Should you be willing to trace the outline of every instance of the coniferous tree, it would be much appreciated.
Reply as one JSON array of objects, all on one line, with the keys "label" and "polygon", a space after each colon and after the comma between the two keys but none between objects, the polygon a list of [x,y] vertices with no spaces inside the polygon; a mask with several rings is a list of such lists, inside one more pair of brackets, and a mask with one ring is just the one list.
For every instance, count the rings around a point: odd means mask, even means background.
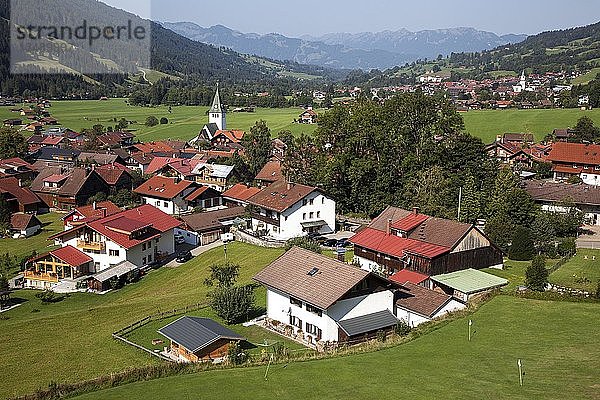
[{"label": "coniferous tree", "polygon": [[525,283],[528,288],[532,290],[539,291],[544,291],[548,282],[549,271],[546,268],[546,260],[544,256],[539,255],[534,258],[531,263],[526,270],[525,275]]},{"label": "coniferous tree", "polygon": [[468,174],[463,186],[462,197],[460,222],[474,223],[477,219],[481,217],[481,203],[480,192],[477,188],[473,174]]},{"label": "coniferous tree", "polygon": [[533,259],[534,245],[532,238],[530,230],[526,228],[521,226],[517,226],[514,231],[512,237],[512,241],[509,252],[509,259],[517,261],[525,261]]}]

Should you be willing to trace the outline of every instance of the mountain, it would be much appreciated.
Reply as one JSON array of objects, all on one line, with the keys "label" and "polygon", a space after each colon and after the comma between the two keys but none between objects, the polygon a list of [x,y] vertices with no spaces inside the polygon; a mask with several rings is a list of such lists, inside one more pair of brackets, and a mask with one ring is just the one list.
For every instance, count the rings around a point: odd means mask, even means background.
[{"label": "mountain", "polygon": [[292,38],[274,33],[262,35],[236,31],[221,25],[205,28],[190,22],[180,22],[172,23],[162,22],[163,26],[193,40],[230,48],[240,53],[253,54],[279,60],[291,60],[305,64],[313,64],[330,67],[368,70],[374,68],[383,69],[425,58],[436,58],[438,54],[447,55],[453,52],[479,51],[493,48],[525,39],[526,35],[511,35],[499,36],[490,32],[479,31],[472,28],[459,28],[411,32],[405,29],[394,31],[386,31],[375,33],[368,32],[355,34],[343,33],[332,33],[320,37],[304,36],[300,38]]},{"label": "mountain", "polygon": [[196,41],[229,48],[244,54],[251,54],[278,60],[290,60],[298,63],[318,65],[331,68],[365,69],[380,68],[403,64],[416,56],[408,54],[400,54],[378,49],[354,49],[338,44],[328,44],[321,42],[288,37],[275,33],[263,35],[251,33],[247,34],[236,31],[221,25],[205,28],[190,22],[179,22],[175,23],[161,22],[163,26],[181,35]]}]

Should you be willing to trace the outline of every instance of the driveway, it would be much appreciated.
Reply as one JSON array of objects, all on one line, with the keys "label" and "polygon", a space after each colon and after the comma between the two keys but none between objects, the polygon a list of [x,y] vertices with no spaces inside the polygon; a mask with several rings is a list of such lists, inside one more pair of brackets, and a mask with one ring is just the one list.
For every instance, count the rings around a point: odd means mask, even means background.
[{"label": "driveway", "polygon": [[[189,250],[192,254],[195,257],[207,251],[218,247],[222,247],[223,243],[219,239],[219,241],[203,246],[199,246],[195,247],[187,244],[177,245],[174,258],[179,252]],[[182,264],[178,263],[173,259],[164,265],[167,267],[172,268],[176,268]]]}]

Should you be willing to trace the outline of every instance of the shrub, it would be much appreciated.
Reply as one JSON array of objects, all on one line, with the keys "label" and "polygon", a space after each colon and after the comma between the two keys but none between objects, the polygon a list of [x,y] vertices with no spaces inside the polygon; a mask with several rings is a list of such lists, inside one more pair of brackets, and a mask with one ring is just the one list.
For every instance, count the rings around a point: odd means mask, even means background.
[{"label": "shrub", "polygon": [[512,242],[509,251],[509,259],[517,261],[525,261],[533,259],[534,244],[529,229],[525,228],[521,226],[517,226],[512,236]]},{"label": "shrub", "polygon": [[219,287],[210,293],[210,304],[214,311],[229,324],[233,324],[243,322],[254,309],[255,304],[254,285],[247,285],[245,286]]},{"label": "shrub", "polygon": [[411,328],[404,320],[400,320],[396,326],[395,329],[395,333],[400,336],[405,336],[409,334],[411,330]]},{"label": "shrub", "polygon": [[316,253],[321,254],[321,247],[318,243],[311,239],[305,236],[300,237],[296,237],[291,239],[286,242],[285,250],[287,251],[291,249],[291,248],[295,246],[303,248],[312,251]]},{"label": "shrub", "polygon": [[47,304],[56,303],[62,301],[65,297],[61,295],[55,294],[57,293],[50,291],[52,290],[45,290],[41,292],[36,294],[35,296],[43,302],[41,303]]},{"label": "shrub", "polygon": [[228,360],[230,364],[235,365],[240,365],[244,363],[247,359],[247,354],[243,350],[240,345],[240,341],[234,341],[230,342],[228,350]]},{"label": "shrub", "polygon": [[0,274],[0,291],[5,291],[9,290],[9,284],[8,280],[4,275]]},{"label": "shrub", "polygon": [[168,124],[169,120],[165,117],[163,117],[160,119],[160,123],[161,125]]},{"label": "shrub", "polygon": [[546,285],[548,282],[548,276],[549,274],[546,268],[546,260],[544,256],[536,256],[533,260],[530,266],[526,269],[525,276],[525,283],[528,288],[532,290],[539,291],[545,291]]},{"label": "shrub", "polygon": [[564,238],[559,244],[557,248],[557,252],[559,255],[564,257],[573,255],[576,251],[576,239],[574,238]]},{"label": "shrub", "polygon": [[146,126],[151,127],[155,126],[159,124],[159,120],[154,116],[148,116],[145,123]]},{"label": "shrub", "polygon": [[598,280],[597,285],[596,291],[595,293],[595,297],[596,299],[600,299],[600,280]]}]

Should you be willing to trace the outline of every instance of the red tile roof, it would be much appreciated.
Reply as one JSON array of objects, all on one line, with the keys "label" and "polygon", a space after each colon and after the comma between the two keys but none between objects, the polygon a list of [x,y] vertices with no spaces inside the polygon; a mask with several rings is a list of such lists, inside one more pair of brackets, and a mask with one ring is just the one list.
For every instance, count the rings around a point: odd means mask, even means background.
[{"label": "red tile roof", "polygon": [[547,157],[548,161],[555,162],[561,162],[577,164],[600,165],[600,145],[559,142],[553,144],[552,149]]},{"label": "red tile roof", "polygon": [[0,193],[8,193],[14,197],[20,204],[25,205],[40,203],[42,203],[38,196],[29,189],[20,186],[19,182],[16,178],[12,177],[6,178],[0,178]]},{"label": "red tile roof", "polygon": [[220,197],[220,193],[213,189],[207,186],[202,186],[191,193],[185,197],[185,200],[189,201],[193,201],[195,200],[203,194],[208,191],[214,191],[213,196],[216,197]]},{"label": "red tile roof", "polygon": [[188,159],[165,157],[154,157],[150,163],[146,172],[148,174],[153,174],[168,166],[173,169],[185,176],[191,175],[193,170],[201,161],[193,159]]},{"label": "red tile roof", "polygon": [[278,160],[269,160],[265,165],[259,172],[254,179],[257,180],[267,182],[274,182],[279,180],[283,178],[282,171],[281,162]]},{"label": "red tile roof", "polygon": [[416,213],[413,212],[407,216],[397,221],[392,224],[392,228],[400,230],[405,232],[409,232],[411,231],[420,225],[425,221],[431,217],[424,214]]},{"label": "red tile roof", "polygon": [[59,183],[67,179],[69,175],[53,174],[43,179],[44,182],[55,183]]},{"label": "red tile roof", "polygon": [[583,173],[584,169],[582,165],[578,165],[576,169],[571,166],[567,165],[553,165],[552,167],[552,171],[555,172],[571,174],[578,174]]},{"label": "red tile roof", "polygon": [[178,151],[164,142],[160,142],[151,142],[135,144],[134,147],[143,153],[156,153],[154,152],[163,153],[174,153],[172,154],[178,153]]},{"label": "red tile roof", "polygon": [[83,219],[78,220],[77,222],[88,222],[116,214],[123,210],[110,201],[105,201],[94,204],[83,206],[77,208],[65,216],[63,219],[67,218],[71,215],[78,213]]},{"label": "red tile roof", "polygon": [[33,226],[37,225],[41,225],[41,222],[34,215],[21,213],[16,213],[11,215],[10,224],[12,229],[22,231],[27,229],[30,225],[33,221]]},{"label": "red tile roof", "polygon": [[134,192],[144,196],[165,199],[172,199],[180,195],[183,191],[191,186],[195,185],[195,183],[190,181],[184,180],[177,182],[174,178],[159,176],[154,176],[135,189]]},{"label": "red tile roof", "polygon": [[253,187],[249,187],[241,183],[238,183],[223,193],[223,197],[231,198],[237,200],[246,201],[250,198],[262,190],[259,188]]},{"label": "red tile roof", "polygon": [[[16,167],[19,168],[19,167],[23,168],[23,167],[31,171],[35,171],[37,169],[32,165],[18,157],[14,158],[4,159],[0,160],[0,168],[5,169],[12,169]],[[9,176],[12,174],[5,174],[0,171],[0,177]],[[15,172],[20,172],[19,170]]]},{"label": "red tile roof", "polygon": [[417,240],[406,238],[402,238],[395,235],[389,235],[385,232],[380,231],[372,228],[366,228],[349,239],[354,244],[368,249],[400,258],[404,256],[406,252],[414,253],[427,258],[432,259],[450,251],[450,248]]},{"label": "red tile roof", "polygon": [[273,210],[279,212],[283,212],[310,194],[318,189],[314,187],[291,183],[288,184],[285,180],[280,180],[273,183],[250,198],[248,201],[251,204],[262,207],[269,210]]},{"label": "red tile roof", "polygon": [[245,134],[245,132],[241,130],[220,130],[215,133],[215,134],[212,140],[217,140],[219,136],[224,136],[232,142],[235,143],[240,143],[243,138]]},{"label": "red tile roof", "polygon": [[152,226],[152,223],[147,221],[142,221],[138,219],[132,219],[125,216],[120,216],[116,218],[111,220],[104,223],[104,227],[112,231],[120,233],[124,233],[130,235],[133,233]]},{"label": "red tile roof", "polygon": [[131,176],[132,174],[130,169],[118,163],[108,164],[99,166],[94,169],[102,178],[107,184],[111,185],[116,185],[119,180],[124,174]]},{"label": "red tile roof", "polygon": [[60,144],[64,139],[62,136],[48,136],[43,139],[42,144],[51,146]]},{"label": "red tile roof", "polygon": [[392,275],[389,279],[390,279],[401,284],[406,284],[404,283],[409,282],[417,285],[429,279],[428,275],[423,274],[405,269],[404,269]]},{"label": "red tile roof", "polygon": [[53,251],[49,253],[69,265],[73,267],[77,267],[87,263],[93,260],[90,256],[69,245]]}]

